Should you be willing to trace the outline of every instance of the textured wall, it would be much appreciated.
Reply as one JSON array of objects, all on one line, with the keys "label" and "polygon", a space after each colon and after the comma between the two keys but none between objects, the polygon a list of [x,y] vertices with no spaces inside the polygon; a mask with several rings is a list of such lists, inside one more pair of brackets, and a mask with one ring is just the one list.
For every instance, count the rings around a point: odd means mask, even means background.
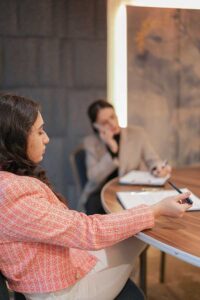
[{"label": "textured wall", "polygon": [[46,156],[43,163],[48,172],[50,178],[58,190],[68,197],[71,207],[75,207],[77,198],[68,158],[69,154],[76,146],[84,135],[91,130],[86,115],[86,109],[89,103],[98,97],[105,97],[106,93],[106,0],[33,0],[0,0],[0,89],[8,91],[33,98],[41,103],[46,130],[50,137],[51,141],[47,149]]},{"label": "textured wall", "polygon": [[145,127],[155,147],[162,157],[169,159],[173,165],[180,165],[191,164],[200,162],[200,11],[167,9],[144,8],[128,7],[128,14],[128,112],[129,124],[139,124]]}]

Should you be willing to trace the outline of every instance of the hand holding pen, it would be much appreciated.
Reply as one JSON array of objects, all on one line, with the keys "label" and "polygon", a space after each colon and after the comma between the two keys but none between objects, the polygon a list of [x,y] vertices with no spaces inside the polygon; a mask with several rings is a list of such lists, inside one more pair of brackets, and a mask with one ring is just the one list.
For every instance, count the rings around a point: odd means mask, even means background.
[{"label": "hand holding pen", "polygon": [[178,217],[182,217],[187,210],[191,207],[191,204],[188,204],[185,200],[190,196],[190,192],[185,192],[187,193],[183,193],[173,196],[167,197],[158,202],[151,206],[152,209],[155,217],[164,216],[173,217],[177,218]]},{"label": "hand holding pen", "polygon": [[152,169],[152,174],[157,177],[164,177],[168,175],[170,175],[172,169],[171,167],[166,160],[162,163],[160,163]]},{"label": "hand holding pen", "polygon": [[[174,184],[170,181],[168,179],[168,183],[180,194],[183,194],[183,192]],[[185,199],[184,198],[184,202],[182,201],[179,203],[183,204],[184,203],[188,203],[190,206],[191,204],[192,206],[193,202],[189,197]]]}]

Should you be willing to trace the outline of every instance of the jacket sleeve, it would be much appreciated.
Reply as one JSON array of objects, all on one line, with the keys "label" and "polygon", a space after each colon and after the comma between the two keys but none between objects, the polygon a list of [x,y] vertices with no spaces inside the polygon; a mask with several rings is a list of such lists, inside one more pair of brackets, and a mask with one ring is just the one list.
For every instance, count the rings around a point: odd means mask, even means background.
[{"label": "jacket sleeve", "polygon": [[[24,177],[23,179],[12,182],[11,186],[7,191],[0,212],[0,228],[3,233],[3,238],[8,241],[15,241],[53,244],[71,248],[75,248],[91,250],[99,249],[110,246],[135,234],[147,228],[151,228],[154,224],[154,218],[151,209],[145,205],[140,207],[108,215],[94,215],[88,216],[83,213],[71,210],[64,206],[60,202],[48,188],[42,189],[40,184],[35,180]],[[45,190],[49,190],[49,193]]]},{"label": "jacket sleeve", "polygon": [[97,184],[101,184],[118,166],[118,160],[115,158],[114,160],[108,151],[105,151],[104,155],[99,156],[97,146],[92,140],[86,140],[84,143],[84,147],[86,151],[86,158],[87,176],[89,180],[89,181],[93,182]]}]

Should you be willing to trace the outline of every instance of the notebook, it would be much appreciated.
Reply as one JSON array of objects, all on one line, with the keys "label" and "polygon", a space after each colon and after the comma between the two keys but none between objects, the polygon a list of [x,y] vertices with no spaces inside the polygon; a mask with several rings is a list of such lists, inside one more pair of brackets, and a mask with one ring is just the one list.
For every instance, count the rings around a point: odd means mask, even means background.
[{"label": "notebook", "polygon": [[119,183],[123,184],[132,185],[142,185],[159,186],[163,186],[166,182],[169,179],[170,175],[163,177],[162,178],[153,176],[152,174],[146,171],[132,170],[134,171],[131,171],[125,175],[121,177],[120,176]]},{"label": "notebook", "polygon": [[[127,209],[130,208],[141,205],[141,204],[152,205],[158,202],[167,197],[172,196],[178,195],[178,193],[174,190],[164,190],[162,191],[138,191],[126,192],[128,191],[122,192],[117,192],[117,197],[122,206]],[[199,210],[200,210],[200,200],[197,196],[192,193],[191,194],[189,198],[193,200],[193,204],[191,208],[189,208],[190,211]],[[189,191],[186,187],[180,190],[183,192]]]}]

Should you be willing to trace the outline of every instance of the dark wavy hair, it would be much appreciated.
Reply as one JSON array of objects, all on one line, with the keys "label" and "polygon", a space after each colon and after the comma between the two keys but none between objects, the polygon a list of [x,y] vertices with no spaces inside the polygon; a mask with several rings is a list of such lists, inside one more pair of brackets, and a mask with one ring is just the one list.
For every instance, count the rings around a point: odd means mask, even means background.
[{"label": "dark wavy hair", "polygon": [[0,170],[7,171],[19,175],[29,176],[34,177],[38,179],[47,184],[60,200],[65,203],[64,197],[62,195],[55,193],[46,175],[46,172],[38,165],[34,163],[28,158],[27,153],[27,142],[30,131],[37,118],[40,108],[39,104],[32,100],[27,98],[15,95],[7,94],[0,94]]},{"label": "dark wavy hair", "polygon": [[93,124],[96,122],[99,111],[105,108],[110,108],[114,109],[113,105],[108,102],[107,101],[102,99],[99,99],[95,101],[88,107],[87,113],[93,129],[97,134],[98,131],[94,128]]}]

